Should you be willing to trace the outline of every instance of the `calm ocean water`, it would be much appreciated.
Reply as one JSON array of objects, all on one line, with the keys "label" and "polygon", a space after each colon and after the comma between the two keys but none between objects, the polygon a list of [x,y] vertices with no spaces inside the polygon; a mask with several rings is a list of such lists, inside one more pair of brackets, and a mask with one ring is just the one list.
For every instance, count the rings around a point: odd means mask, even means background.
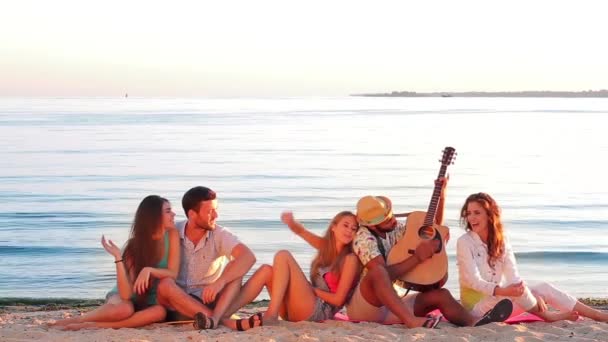
[{"label": "calm ocean water", "polygon": [[608,297],[608,188],[603,169],[608,151],[608,99],[464,98],[343,98],[125,99],[0,99],[0,297],[55,298],[101,298],[115,281],[114,264],[99,244],[101,233],[122,244],[126,240],[136,206],[147,194],[159,194],[171,200],[179,220],[184,218],[180,203],[183,192],[195,185],[207,185],[219,193],[220,223],[234,231],[255,253],[259,264],[270,262],[278,249],[290,249],[307,272],[314,251],[290,232],[279,220],[280,211],[290,210],[310,228],[321,234],[332,216],[343,209],[353,210],[357,199],[367,193],[392,197],[396,211],[427,210],[443,146],[455,146],[459,156],[450,168],[446,218],[451,229],[449,289],[458,294],[454,241],[463,233],[458,224],[458,210],[469,193],[483,191],[491,193],[503,207],[506,226],[516,251],[521,274],[530,282],[547,280],[577,296]]}]

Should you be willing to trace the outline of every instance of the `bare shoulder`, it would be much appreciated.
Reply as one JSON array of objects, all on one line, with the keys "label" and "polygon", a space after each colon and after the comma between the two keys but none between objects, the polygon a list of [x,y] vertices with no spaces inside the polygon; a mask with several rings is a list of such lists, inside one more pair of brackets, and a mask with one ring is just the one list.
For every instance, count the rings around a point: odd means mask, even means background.
[{"label": "bare shoulder", "polygon": [[345,262],[349,264],[355,264],[355,265],[359,263],[360,262],[358,257],[353,253],[350,253],[345,256]]},{"label": "bare shoulder", "polygon": [[170,234],[169,235],[170,240],[174,240],[179,238],[179,233],[177,229],[175,228],[171,228],[166,231]]}]

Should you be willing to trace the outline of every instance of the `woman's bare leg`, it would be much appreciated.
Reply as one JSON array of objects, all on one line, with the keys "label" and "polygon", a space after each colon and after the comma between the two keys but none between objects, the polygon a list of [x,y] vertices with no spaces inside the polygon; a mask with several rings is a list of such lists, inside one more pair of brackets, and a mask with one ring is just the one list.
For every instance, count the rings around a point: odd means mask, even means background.
[{"label": "woman's bare leg", "polygon": [[[272,266],[264,264],[257,270],[254,273],[243,286],[239,294],[230,306],[226,312],[226,316],[230,316],[241,308],[254,300],[260,294],[265,286],[268,290],[272,285],[272,280],[273,270]],[[259,326],[259,319],[256,315],[253,319],[254,323],[252,326],[248,320],[236,320],[225,318],[221,320],[222,324],[234,330],[237,330],[237,321],[241,321],[241,326],[243,330],[247,330],[256,326]]]},{"label": "woman's bare leg", "polygon": [[129,301],[123,301],[117,293],[108,298],[107,302],[100,307],[85,314],[84,315],[56,321],[55,323],[49,325],[64,326],[70,324],[88,322],[109,322],[118,321],[126,319],[132,315],[134,311],[133,304]]},{"label": "woman's bare leg", "polygon": [[566,311],[550,312],[548,311],[540,312],[538,305],[527,311],[543,319],[548,322],[553,322],[563,320],[569,320],[574,321],[578,320],[579,316],[576,311]]},{"label": "woman's bare leg", "polygon": [[608,322],[608,312],[598,310],[588,306],[578,301],[575,305],[573,310],[579,313],[579,315],[595,320],[595,321]]},{"label": "woman's bare leg", "polygon": [[112,322],[91,322],[75,323],[66,325],[64,329],[67,330],[79,330],[85,328],[112,328],[116,329],[123,328],[132,328],[139,327],[162,321],[166,318],[166,311],[164,307],[160,305],[154,305],[136,312],[126,319]]},{"label": "woman's bare leg", "polygon": [[273,267],[273,274],[271,290],[271,297],[268,309],[264,315],[264,323],[277,320],[282,305],[285,299],[286,312],[290,321],[299,321],[307,318],[313,313],[316,297],[313,288],[289,251],[282,250],[275,255]]}]

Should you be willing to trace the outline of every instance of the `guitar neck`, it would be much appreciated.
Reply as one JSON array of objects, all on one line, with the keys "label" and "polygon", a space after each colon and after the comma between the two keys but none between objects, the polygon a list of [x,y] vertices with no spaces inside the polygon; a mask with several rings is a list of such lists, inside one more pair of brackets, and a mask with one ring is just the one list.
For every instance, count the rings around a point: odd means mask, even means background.
[{"label": "guitar neck", "polygon": [[[432,226],[434,222],[435,216],[439,201],[441,193],[441,184],[435,184],[433,192],[424,221],[424,226]],[[438,178],[445,177],[447,169],[447,165],[442,164],[439,171]]]}]

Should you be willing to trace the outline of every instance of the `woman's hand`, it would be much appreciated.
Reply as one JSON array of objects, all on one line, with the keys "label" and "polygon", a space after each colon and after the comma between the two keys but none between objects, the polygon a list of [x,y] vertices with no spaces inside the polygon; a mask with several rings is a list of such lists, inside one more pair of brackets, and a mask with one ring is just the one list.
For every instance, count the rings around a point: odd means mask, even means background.
[{"label": "woman's hand", "polygon": [[114,256],[114,257],[116,261],[121,260],[122,257],[120,248],[117,247],[112,241],[113,240],[106,240],[104,235],[102,235],[101,243],[104,248],[110,255]]},{"label": "woman's hand", "polygon": [[540,313],[547,311],[548,308],[546,302],[545,302],[543,297],[538,294],[533,292],[533,294],[537,301],[537,308]]},{"label": "woman's hand", "polygon": [[145,293],[149,285],[150,280],[151,268],[149,267],[144,267],[140,272],[133,286],[133,291],[139,295]]},{"label": "woman's hand", "polygon": [[497,290],[495,294],[503,296],[512,297],[518,297],[522,296],[525,290],[525,286],[522,280],[521,282],[504,287],[501,287],[497,288]]},{"label": "woman's hand", "polygon": [[295,219],[292,212],[288,211],[286,211],[281,214],[281,221],[287,225],[296,235],[298,235],[304,230],[303,228]]}]

